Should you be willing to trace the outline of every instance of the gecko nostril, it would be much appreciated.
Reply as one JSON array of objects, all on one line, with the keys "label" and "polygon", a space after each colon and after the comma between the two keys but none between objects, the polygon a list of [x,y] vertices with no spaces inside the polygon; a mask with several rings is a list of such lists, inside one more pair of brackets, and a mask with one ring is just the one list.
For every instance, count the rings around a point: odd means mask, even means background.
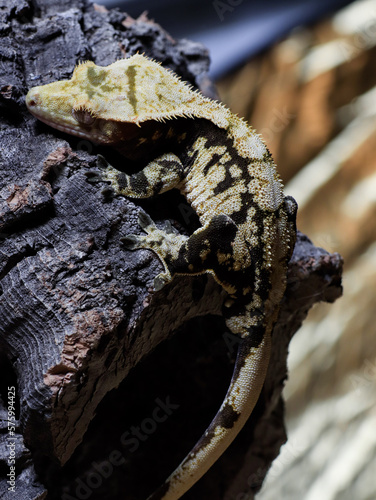
[{"label": "gecko nostril", "polygon": [[38,93],[30,91],[26,96],[26,106],[27,104],[28,108],[32,108],[37,107],[40,103],[40,97]]}]

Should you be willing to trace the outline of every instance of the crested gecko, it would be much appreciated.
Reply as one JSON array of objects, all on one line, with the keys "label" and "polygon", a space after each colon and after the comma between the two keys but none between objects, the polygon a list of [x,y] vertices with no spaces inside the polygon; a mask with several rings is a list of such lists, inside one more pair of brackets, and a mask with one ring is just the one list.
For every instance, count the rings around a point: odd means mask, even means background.
[{"label": "crested gecko", "polygon": [[90,61],[77,65],[70,80],[59,81],[30,89],[26,97],[27,107],[38,119],[59,130],[97,143],[114,147],[126,157],[143,161],[144,169],[130,175],[116,169],[100,158],[101,178],[110,183],[116,194],[134,198],[150,197],[174,188],[182,193],[198,215],[201,226],[188,237],[167,229],[159,229],[148,215],[141,213],[138,220],[144,235],[130,235],[124,239],[126,247],[132,250],[146,247],[156,253],[165,268],[154,280],[154,288],[158,290],[178,275],[210,273],[229,295],[222,308],[227,327],[241,339],[231,381],[221,407],[196,445],[164,483],[147,500],[177,500],[205,473],[231,443],[250,415],[257,401],[265,379],[269,361],[272,329],[278,315],[279,305],[285,290],[287,265],[295,243],[296,201],[283,195],[283,187],[270,153],[258,134],[223,105],[204,96],[160,64],[139,53],[105,67],[100,67]]}]

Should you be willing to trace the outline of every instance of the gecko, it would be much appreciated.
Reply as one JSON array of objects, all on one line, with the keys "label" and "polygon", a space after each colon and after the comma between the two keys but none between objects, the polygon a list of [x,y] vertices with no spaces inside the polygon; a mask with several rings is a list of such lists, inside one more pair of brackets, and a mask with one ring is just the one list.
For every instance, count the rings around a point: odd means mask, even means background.
[{"label": "gecko", "polygon": [[283,194],[283,186],[270,152],[261,138],[243,119],[234,114],[223,104],[205,96],[159,63],[139,53],[102,68],[89,61],[76,65],[71,78],[32,88],[26,96],[27,107],[36,118],[59,130],[100,144],[115,147],[124,157],[141,163],[139,171],[129,174],[112,166],[101,156],[98,160],[100,179],[108,183],[115,194],[137,199],[151,197],[172,189],[179,189],[198,216],[200,225],[190,236],[181,234],[169,227],[158,227],[144,211],[139,214],[140,235],[131,234],[122,239],[129,250],[150,249],[157,255],[163,265],[163,271],[154,278],[154,289],[158,290],[180,275],[199,275],[208,272],[227,293],[222,310],[227,328],[239,338],[238,351],[230,384],[221,406],[206,430],[193,448],[162,485],[149,496],[147,500],[177,500],[196,483],[218,459],[237,435],[251,414],[262,389],[269,363],[272,331],[286,286],[287,266],[295,244],[297,206],[295,200]]}]

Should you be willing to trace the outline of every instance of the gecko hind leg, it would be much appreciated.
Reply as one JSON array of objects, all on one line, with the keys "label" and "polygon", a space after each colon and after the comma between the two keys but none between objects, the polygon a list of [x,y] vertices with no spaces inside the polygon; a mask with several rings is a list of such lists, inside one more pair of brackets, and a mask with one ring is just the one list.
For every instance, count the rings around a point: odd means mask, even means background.
[{"label": "gecko hind leg", "polygon": [[235,290],[231,284],[231,276],[234,271],[234,259],[232,253],[232,243],[237,234],[237,228],[235,224],[228,216],[221,214],[213,217],[203,226],[199,228],[189,237],[180,234],[174,231],[171,225],[164,229],[159,229],[146,213],[140,213],[139,224],[147,235],[129,235],[122,240],[128,249],[132,250],[142,248],[149,249],[156,253],[165,267],[165,272],[158,275],[155,281],[155,289],[158,290],[171,280],[174,275],[195,275],[208,272],[214,275],[215,279],[230,293],[234,293]]}]

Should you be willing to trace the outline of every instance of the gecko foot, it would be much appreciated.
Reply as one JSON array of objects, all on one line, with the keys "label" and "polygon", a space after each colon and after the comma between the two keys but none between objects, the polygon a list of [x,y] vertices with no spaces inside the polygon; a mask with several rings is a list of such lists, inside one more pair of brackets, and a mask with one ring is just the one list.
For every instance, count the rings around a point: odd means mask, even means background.
[{"label": "gecko foot", "polygon": [[117,190],[116,191],[117,185],[116,180],[121,172],[112,167],[103,156],[98,154],[97,159],[96,165],[97,169],[90,170],[84,173],[88,182],[94,184],[102,182],[109,184],[110,186],[103,189],[102,193],[106,195],[111,193],[112,194],[116,194]]},{"label": "gecko foot", "polygon": [[102,155],[97,155],[97,157],[96,166],[98,170],[90,170],[86,172],[85,173],[86,179],[87,177],[88,182],[93,183],[104,182],[102,181],[109,182],[105,179],[103,175],[106,169],[109,168],[113,168]]},{"label": "gecko foot", "polygon": [[126,248],[130,250],[134,250],[142,248],[152,250],[158,256],[165,268],[165,272],[161,273],[155,278],[154,285],[155,289],[159,290],[172,279],[170,271],[170,267],[179,254],[180,249],[189,237],[179,234],[169,221],[165,224],[163,229],[159,229],[149,215],[144,212],[139,212],[139,225],[146,234],[142,235],[131,234],[121,239]]},{"label": "gecko foot", "polygon": [[[87,181],[91,184],[96,184],[102,182],[104,182],[110,184],[110,182],[104,179],[102,176],[101,172],[92,170],[94,171],[89,171],[85,172],[85,177],[86,175]],[[106,197],[112,197],[115,193],[115,191],[111,185],[104,187],[101,191],[102,195]]]},{"label": "gecko foot", "polygon": [[131,234],[124,237],[121,240],[126,247],[131,250],[142,248],[149,249],[155,252],[163,262],[179,252],[181,245],[186,241],[187,237],[178,233],[169,222],[165,223],[163,229],[159,229],[149,215],[143,212],[140,212],[139,217],[139,225],[147,235],[139,235]]}]

